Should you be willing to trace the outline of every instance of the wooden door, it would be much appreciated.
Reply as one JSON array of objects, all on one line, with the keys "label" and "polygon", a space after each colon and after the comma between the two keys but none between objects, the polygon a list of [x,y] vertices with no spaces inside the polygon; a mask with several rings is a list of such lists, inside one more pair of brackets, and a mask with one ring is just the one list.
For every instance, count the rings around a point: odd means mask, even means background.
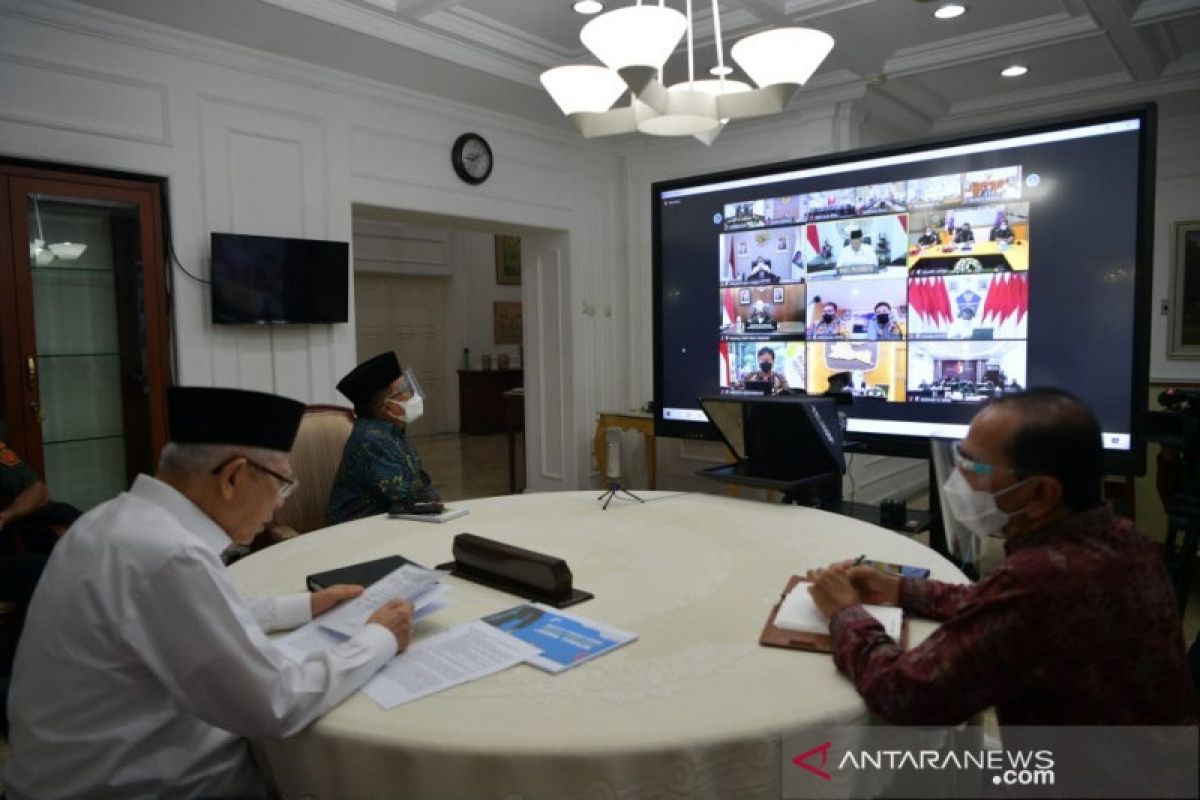
[{"label": "wooden door", "polygon": [[165,390],[170,378],[159,189],[158,184],[15,167],[0,167],[0,180],[4,185],[5,226],[0,229],[0,321],[0,354],[3,364],[7,435],[23,457],[45,477],[53,497],[86,509],[122,491],[138,472],[152,472],[167,437]]},{"label": "wooden door", "polygon": [[452,396],[448,376],[453,374],[454,365],[448,361],[447,332],[448,281],[438,278],[359,273],[355,277],[356,338],[359,362],[388,350],[395,351],[403,366],[413,369],[425,395],[424,416],[410,427],[409,434],[419,436],[450,431],[448,405]]}]

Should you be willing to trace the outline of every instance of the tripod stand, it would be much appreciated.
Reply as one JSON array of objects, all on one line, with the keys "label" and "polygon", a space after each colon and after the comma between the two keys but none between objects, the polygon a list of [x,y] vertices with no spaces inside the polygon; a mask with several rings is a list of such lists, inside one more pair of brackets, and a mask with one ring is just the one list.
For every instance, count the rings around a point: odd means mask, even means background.
[{"label": "tripod stand", "polygon": [[606,433],[604,446],[606,455],[602,462],[605,476],[610,489],[596,499],[605,501],[602,510],[606,510],[613,497],[619,492],[626,495],[640,503],[645,503],[642,499],[622,487],[620,482],[621,474],[621,433],[618,429],[609,428]]},{"label": "tripod stand", "polygon": [[608,490],[596,499],[605,501],[602,510],[606,510],[613,497],[619,492],[630,497],[640,503],[644,503],[645,501],[621,486],[618,479],[613,478]]}]

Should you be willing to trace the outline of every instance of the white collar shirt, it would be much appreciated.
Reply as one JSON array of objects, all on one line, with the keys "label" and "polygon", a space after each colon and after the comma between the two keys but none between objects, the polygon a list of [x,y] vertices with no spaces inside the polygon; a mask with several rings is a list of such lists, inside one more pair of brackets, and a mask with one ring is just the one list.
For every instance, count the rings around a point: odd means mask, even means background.
[{"label": "white collar shirt", "polygon": [[228,578],[219,555],[231,542],[223,530],[177,490],[149,476],[139,476],[129,491],[85,514],[58,543],[33,597],[16,660],[10,694],[10,753],[3,782],[10,798],[256,796],[265,790],[242,737],[280,737],[294,734],[355,691],[396,652],[396,641],[388,630],[373,623],[348,640],[297,665],[272,644],[263,631],[302,624],[311,617],[309,593],[261,599],[244,599]]},{"label": "white collar shirt", "polygon": [[851,266],[878,266],[878,258],[873,248],[869,245],[862,243],[857,251],[849,244],[842,248],[839,254],[836,266],[840,267]]}]

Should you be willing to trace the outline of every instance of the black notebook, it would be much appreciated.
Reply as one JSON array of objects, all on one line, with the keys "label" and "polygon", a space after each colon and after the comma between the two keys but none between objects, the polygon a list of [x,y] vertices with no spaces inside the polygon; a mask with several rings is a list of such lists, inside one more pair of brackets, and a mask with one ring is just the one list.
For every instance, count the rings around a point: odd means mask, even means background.
[{"label": "black notebook", "polygon": [[306,583],[309,591],[317,591],[338,584],[352,584],[366,587],[406,564],[421,566],[399,555],[394,555],[370,561],[354,564],[307,576]]}]

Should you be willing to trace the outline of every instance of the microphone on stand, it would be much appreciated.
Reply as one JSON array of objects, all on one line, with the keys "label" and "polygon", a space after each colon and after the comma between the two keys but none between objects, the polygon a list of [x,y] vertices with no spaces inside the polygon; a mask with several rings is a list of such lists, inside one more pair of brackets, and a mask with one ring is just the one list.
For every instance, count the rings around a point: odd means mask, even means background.
[{"label": "microphone on stand", "polygon": [[606,456],[605,461],[605,477],[609,483],[619,483],[621,476],[621,446],[622,432],[616,428],[608,428],[606,432],[605,441]]},{"label": "microphone on stand", "polygon": [[607,482],[609,489],[597,499],[605,501],[602,510],[606,510],[613,497],[620,492],[640,502],[645,501],[621,486],[621,447],[622,433],[620,429],[611,427],[606,430],[604,443],[605,453],[604,462],[605,466],[603,479]]}]

